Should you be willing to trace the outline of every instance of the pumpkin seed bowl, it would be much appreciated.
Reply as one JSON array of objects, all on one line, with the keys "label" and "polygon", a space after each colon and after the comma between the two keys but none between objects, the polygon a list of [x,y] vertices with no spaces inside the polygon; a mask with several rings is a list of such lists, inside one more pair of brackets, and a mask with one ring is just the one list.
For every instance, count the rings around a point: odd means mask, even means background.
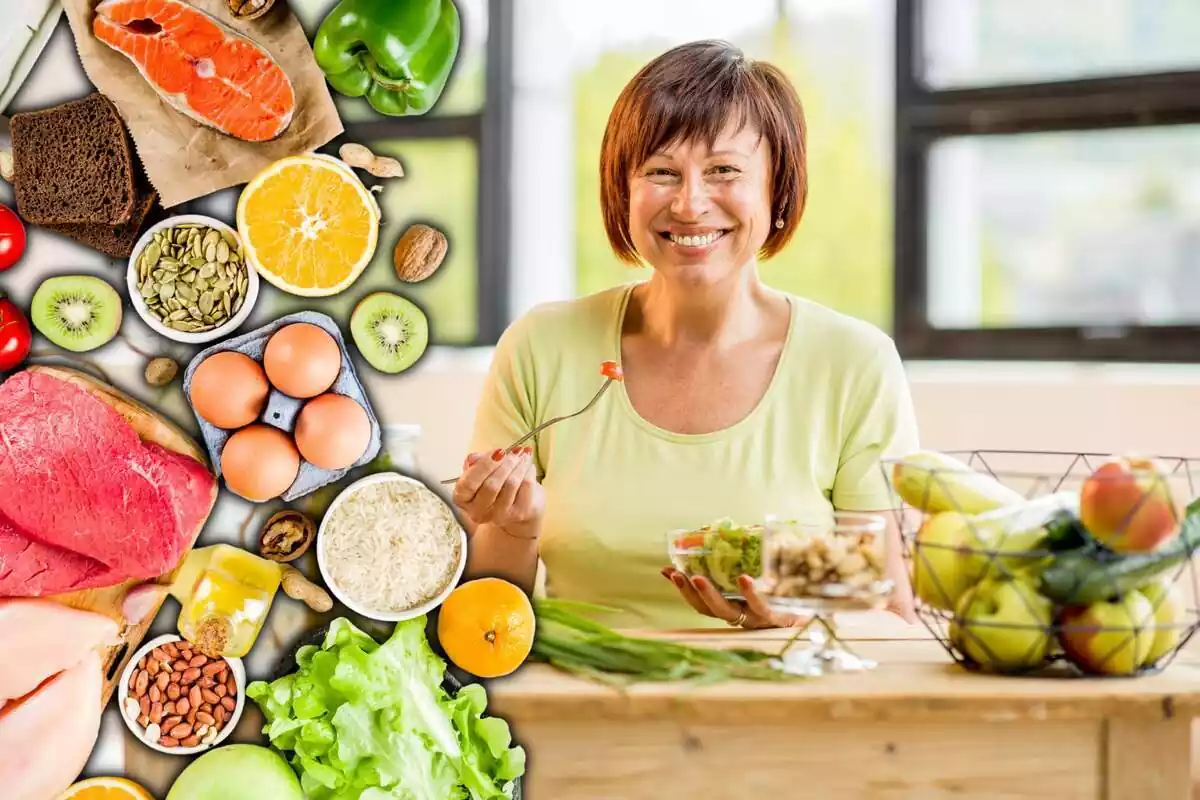
[{"label": "pumpkin seed bowl", "polygon": [[259,293],[259,275],[246,261],[243,246],[235,229],[220,220],[201,215],[177,215],[163,220],[147,229],[136,244],[128,263],[127,280],[130,300],[141,319],[155,332],[174,341],[192,344],[204,343],[223,337],[241,326],[250,315]]}]

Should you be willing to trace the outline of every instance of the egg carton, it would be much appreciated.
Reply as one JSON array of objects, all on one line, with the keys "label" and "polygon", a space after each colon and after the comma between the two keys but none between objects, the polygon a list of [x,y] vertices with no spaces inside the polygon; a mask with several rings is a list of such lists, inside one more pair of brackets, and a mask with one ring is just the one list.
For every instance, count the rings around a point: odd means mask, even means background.
[{"label": "egg carton", "polygon": [[[381,448],[381,427],[353,365],[340,328],[331,317],[315,311],[303,311],[284,316],[260,328],[222,342],[198,353],[190,362],[184,373],[183,386],[185,396],[190,397],[191,380],[195,371],[205,358],[221,351],[232,350],[246,355],[261,364],[268,340],[277,330],[294,323],[311,323],[328,332],[337,343],[342,357],[342,367],[335,382],[327,391],[348,396],[363,406],[371,423],[371,436],[367,449],[359,459],[347,468],[339,470],[322,469],[301,458],[299,472],[293,483],[279,498],[286,502],[290,502],[340,479],[353,469],[375,459]],[[257,421],[268,424],[293,436],[298,415],[307,400],[290,397],[272,386],[264,410]],[[220,477],[220,454],[226,442],[234,431],[219,428],[202,419],[193,409],[215,472]]]}]

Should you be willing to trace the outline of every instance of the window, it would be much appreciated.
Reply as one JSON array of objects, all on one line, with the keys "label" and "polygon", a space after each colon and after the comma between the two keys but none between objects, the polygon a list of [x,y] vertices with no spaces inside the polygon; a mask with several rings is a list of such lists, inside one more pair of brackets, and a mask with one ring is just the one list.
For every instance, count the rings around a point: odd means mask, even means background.
[{"label": "window", "polygon": [[[378,114],[364,100],[332,93],[346,131],[323,149],[334,153],[343,142],[363,143],[377,153],[398,158],[405,172],[404,178],[379,181],[360,171],[367,184],[381,183],[383,190],[378,196],[383,218],[375,258],[348,292],[319,300],[277,295],[273,314],[310,307],[346,320],[355,302],[371,290],[385,289],[406,295],[428,312],[432,344],[455,346],[493,345],[507,323],[509,207],[508,184],[512,24],[512,0],[454,0],[462,19],[462,40],[455,68],[436,107],[427,116],[389,117]],[[449,247],[445,262],[434,276],[418,284],[398,284],[393,265],[393,247],[404,230],[416,221],[436,225],[448,235]],[[291,5],[312,37],[330,6],[326,0],[292,0]]]},{"label": "window", "polygon": [[905,358],[1200,361],[1200,91],[1200,5],[1191,0],[1106,0],[1080,5],[1039,0],[900,0],[897,5],[895,139],[895,296],[893,333]]}]

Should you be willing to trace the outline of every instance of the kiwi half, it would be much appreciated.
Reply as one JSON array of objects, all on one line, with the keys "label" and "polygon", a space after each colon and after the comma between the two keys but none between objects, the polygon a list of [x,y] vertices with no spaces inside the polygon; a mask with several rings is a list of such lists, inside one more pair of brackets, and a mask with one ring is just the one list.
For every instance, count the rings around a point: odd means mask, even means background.
[{"label": "kiwi half", "polygon": [[56,346],[75,352],[86,352],[97,348],[111,341],[119,330],[122,318],[122,302],[119,294],[109,283],[97,277],[86,275],[51,277],[40,284],[31,301],[30,318],[37,330]]},{"label": "kiwi half", "polygon": [[374,292],[359,301],[351,315],[350,326],[351,335],[361,355],[375,370],[390,374],[400,373],[414,364],[427,348],[429,335],[427,318],[421,309],[406,298],[387,292]]}]

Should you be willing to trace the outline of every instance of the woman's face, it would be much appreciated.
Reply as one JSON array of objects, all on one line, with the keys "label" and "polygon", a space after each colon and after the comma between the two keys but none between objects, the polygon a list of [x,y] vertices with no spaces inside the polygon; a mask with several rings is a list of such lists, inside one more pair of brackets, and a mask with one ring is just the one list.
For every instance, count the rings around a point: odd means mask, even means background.
[{"label": "woman's face", "polygon": [[721,281],[753,259],[771,230],[771,185],[769,145],[755,126],[748,124],[738,131],[729,125],[709,149],[703,141],[676,143],[660,151],[635,170],[631,179],[630,232],[638,252],[659,272],[693,282],[710,283]]}]

